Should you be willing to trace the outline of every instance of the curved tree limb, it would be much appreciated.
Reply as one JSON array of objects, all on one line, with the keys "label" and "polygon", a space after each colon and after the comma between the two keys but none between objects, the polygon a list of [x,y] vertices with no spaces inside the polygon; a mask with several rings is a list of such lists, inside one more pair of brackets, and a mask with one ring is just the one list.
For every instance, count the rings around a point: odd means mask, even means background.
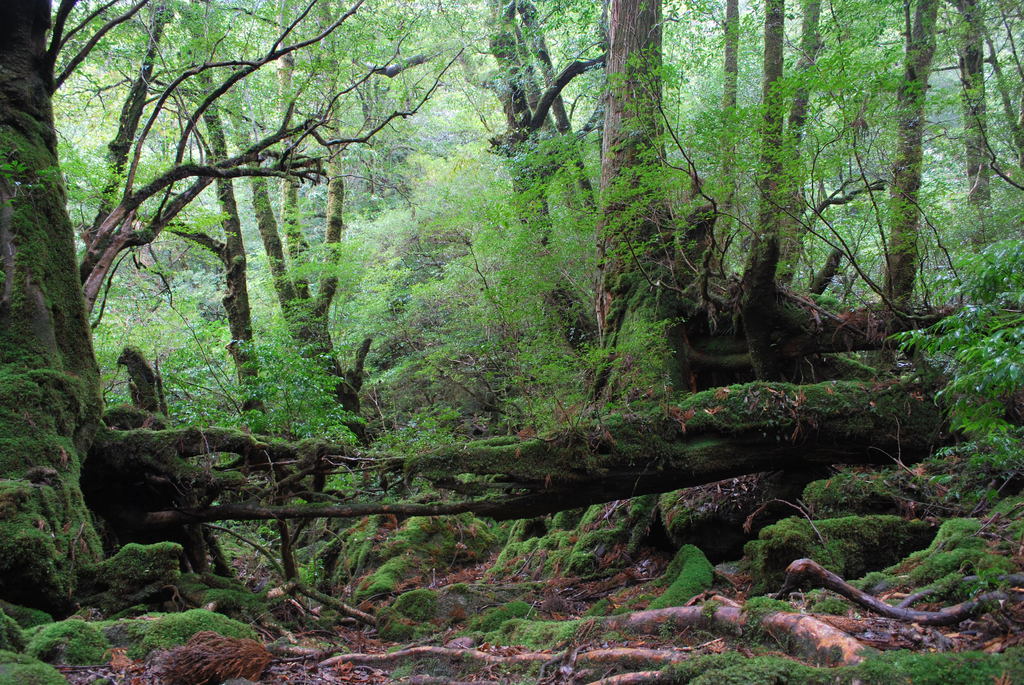
[{"label": "curved tree limb", "polygon": [[793,588],[812,585],[816,587],[822,587],[833,591],[862,607],[887,618],[926,625],[940,626],[955,625],[983,611],[987,605],[1013,598],[1019,599],[1024,597],[1021,593],[992,592],[984,593],[970,600],[936,611],[922,611],[900,606],[892,606],[846,583],[842,578],[809,559],[798,559],[788,566],[786,580],[778,595],[780,597]]}]

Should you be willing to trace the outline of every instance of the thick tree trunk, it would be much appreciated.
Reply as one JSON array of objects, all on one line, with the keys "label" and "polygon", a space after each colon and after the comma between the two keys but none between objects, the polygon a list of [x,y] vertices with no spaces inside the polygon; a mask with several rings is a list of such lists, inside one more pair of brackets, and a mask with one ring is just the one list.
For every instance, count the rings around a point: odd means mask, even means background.
[{"label": "thick tree trunk", "polygon": [[906,26],[906,45],[904,75],[897,92],[898,139],[893,181],[890,187],[890,233],[887,257],[885,291],[891,303],[901,305],[909,304],[917,274],[919,257],[919,195],[922,177],[923,141],[926,95],[935,47],[935,36],[938,0],[917,0],[911,13],[911,0],[905,0]]},{"label": "thick tree trunk", "polygon": [[776,308],[776,273],[780,256],[781,233],[785,220],[786,195],[783,130],[783,104],[780,83],[783,73],[784,0],[768,0],[765,11],[762,106],[761,155],[758,183],[760,193],[756,229],[749,260],[743,276],[742,316],[745,333],[755,374],[762,379],[775,379],[779,373],[771,337]]},{"label": "thick tree trunk", "polygon": [[44,56],[50,8],[49,0],[6,0],[0,8],[0,147],[17,168],[0,174],[0,475],[0,597],[18,604],[32,604],[59,612],[69,607],[79,565],[96,560],[99,544],[78,485],[80,466],[99,423],[101,407],[98,377],[75,259],[72,228],[64,207],[65,193],[58,164],[51,103],[52,65]]},{"label": "thick tree trunk", "polygon": [[[691,241],[692,236],[678,238],[674,233],[664,181],[661,112],[661,62],[662,20],[660,0],[614,0],[609,9],[610,43],[605,65],[608,79],[602,149],[601,187],[603,207],[598,229],[598,262],[600,281],[595,309],[602,343],[628,364],[643,350],[657,347],[662,359],[654,362],[654,378],[630,379],[632,386],[655,382],[679,390],[691,387],[684,345],[685,335],[678,322],[689,309],[679,296],[678,280],[672,272],[677,261],[676,245]],[[623,379],[615,379],[621,369],[610,368],[598,381],[597,391],[613,395],[622,390]]]}]

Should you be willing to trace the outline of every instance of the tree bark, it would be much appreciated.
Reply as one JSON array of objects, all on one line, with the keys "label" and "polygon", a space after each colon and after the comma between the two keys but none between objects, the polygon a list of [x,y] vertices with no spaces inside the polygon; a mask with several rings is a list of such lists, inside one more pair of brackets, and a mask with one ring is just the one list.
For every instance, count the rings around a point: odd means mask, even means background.
[{"label": "tree bark", "polygon": [[785,218],[786,197],[783,130],[783,112],[782,91],[778,84],[783,74],[784,0],[768,0],[765,9],[762,105],[761,155],[758,182],[759,191],[758,216],[750,257],[743,276],[742,312],[744,329],[755,374],[759,379],[775,379],[780,372],[772,348],[771,334],[777,306],[776,273],[779,261],[781,234]]},{"label": "tree bark", "polygon": [[986,140],[987,115],[986,90],[984,67],[984,10],[979,0],[957,0],[956,5],[962,21],[960,28],[960,63],[964,124],[964,139],[966,168],[967,198],[977,224],[968,236],[975,246],[983,245],[986,237],[988,216],[991,202],[989,158]]},{"label": "tree bark", "polygon": [[0,596],[17,604],[30,604],[61,613],[69,608],[79,566],[96,560],[100,546],[78,484],[79,469],[100,421],[99,373],[95,362],[76,263],[72,229],[65,207],[65,193],[58,164],[51,100],[53,65],[45,53],[50,7],[48,0],[7,0],[0,11],[0,147],[17,166],[0,174],[0,474]]},{"label": "tree bark", "polygon": [[891,219],[886,266],[885,292],[890,302],[900,306],[908,304],[912,296],[918,268],[919,254],[919,195],[922,177],[923,141],[926,96],[935,48],[935,36],[938,0],[916,0],[911,13],[912,0],[904,0],[906,40],[904,74],[897,92],[897,151],[890,193],[890,213]]}]

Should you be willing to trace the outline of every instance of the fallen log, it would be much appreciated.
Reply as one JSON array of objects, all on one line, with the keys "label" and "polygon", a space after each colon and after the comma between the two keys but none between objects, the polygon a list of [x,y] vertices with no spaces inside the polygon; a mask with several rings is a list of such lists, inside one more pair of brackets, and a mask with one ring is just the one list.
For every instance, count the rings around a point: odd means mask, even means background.
[{"label": "fallen log", "polygon": [[780,598],[792,590],[801,587],[819,587],[829,589],[846,598],[863,608],[887,618],[924,625],[940,626],[955,625],[982,612],[994,602],[1000,602],[1009,599],[1024,599],[1024,594],[997,591],[984,593],[970,600],[936,611],[922,611],[903,606],[892,606],[854,587],[835,574],[810,559],[798,559],[787,567],[787,574],[782,590],[776,595]]},{"label": "fallen log", "polygon": [[[225,502],[211,506],[148,511],[140,521],[145,528],[224,520],[263,520],[280,518],[353,517],[382,513],[405,515],[443,515],[469,512],[502,520],[530,517],[643,494],[658,493],[757,472],[791,470],[838,463],[889,463],[896,453],[906,462],[927,455],[940,433],[942,418],[929,393],[918,386],[898,383],[829,382],[802,386],[779,383],[753,383],[726,387],[682,397],[677,404],[660,404],[601,418],[591,430],[576,429],[545,438],[501,437],[438,450],[404,460],[405,477],[420,476],[441,486],[458,479],[464,489],[495,494],[453,502],[349,502],[284,505]],[[386,459],[390,470],[398,461],[393,456],[368,452],[361,456]],[[360,458],[353,451],[344,458]]]}]

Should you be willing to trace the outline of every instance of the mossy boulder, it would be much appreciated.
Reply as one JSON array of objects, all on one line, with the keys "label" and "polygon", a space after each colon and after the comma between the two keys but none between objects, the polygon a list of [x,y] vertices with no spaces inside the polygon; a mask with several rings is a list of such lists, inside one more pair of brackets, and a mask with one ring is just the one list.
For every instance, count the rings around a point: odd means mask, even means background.
[{"label": "mossy boulder", "polygon": [[139,659],[143,658],[155,649],[170,649],[184,644],[195,634],[202,631],[211,631],[227,637],[258,639],[256,632],[247,625],[220,614],[202,609],[194,609],[180,613],[164,614],[109,622],[103,626],[103,634],[113,646],[127,648],[127,654],[130,658]]},{"label": "mossy boulder", "polygon": [[663,582],[668,582],[668,588],[648,606],[655,609],[681,605],[696,595],[708,589],[713,581],[713,567],[701,550],[693,545],[684,545],[677,553],[663,576]]},{"label": "mossy boulder", "polygon": [[171,541],[145,545],[133,543],[126,544],[113,556],[99,563],[83,569],[80,584],[83,595],[82,604],[96,607],[110,614],[141,604],[156,606],[164,598],[168,596],[180,576],[180,559],[183,547]]},{"label": "mossy boulder", "polygon": [[402,641],[427,634],[436,628],[432,625],[422,625],[437,618],[438,610],[438,597],[436,592],[428,589],[417,589],[400,595],[390,606],[378,613],[378,631],[381,637],[388,640]]},{"label": "mossy boulder", "polygon": [[54,664],[69,665],[90,665],[104,663],[104,656],[111,645],[96,625],[77,619],[69,619],[36,628],[26,648],[27,654],[42,661]]},{"label": "mossy boulder", "polygon": [[23,651],[25,644],[25,638],[21,627],[14,619],[7,615],[4,611],[0,610],[0,650],[14,651],[17,652]]},{"label": "mossy boulder", "polygon": [[657,496],[650,495],[611,503],[589,506],[580,517],[553,517],[546,529],[535,520],[516,522],[510,530],[506,544],[489,573],[490,577],[524,576],[535,579],[559,574],[589,577],[600,573],[618,571],[628,560],[628,556],[616,553],[622,551],[635,552],[645,540],[657,513]]},{"label": "mossy boulder", "polygon": [[343,559],[339,559],[337,573],[344,574],[343,578],[336,577],[335,584],[343,584],[367,568],[378,567],[358,583],[355,597],[362,599],[394,593],[400,589],[400,584],[418,571],[428,572],[432,569],[447,570],[460,565],[478,563],[484,560],[498,544],[499,539],[494,525],[468,514],[449,517],[409,517],[396,528],[387,531],[387,517],[369,517],[345,533],[349,543]]},{"label": "mossy boulder", "polygon": [[837,474],[827,479],[813,481],[804,488],[801,500],[815,518],[829,518],[856,515],[895,513],[899,510],[899,493],[896,487],[886,482],[886,474],[851,471]]},{"label": "mossy boulder", "polygon": [[255,622],[268,613],[275,602],[268,600],[265,593],[257,593],[250,590],[238,580],[209,573],[199,574],[190,573],[181,575],[176,584],[178,591],[191,605],[206,607],[232,618],[245,622]]},{"label": "mossy boulder", "polygon": [[552,621],[517,619],[509,619],[500,624],[499,628],[489,633],[485,637],[486,641],[493,644],[510,644],[521,645],[536,649],[554,648],[571,640],[583,623],[590,624],[591,619]]},{"label": "mossy boulder", "polygon": [[52,666],[27,655],[0,650],[0,685],[67,685],[67,680]]},{"label": "mossy boulder", "polygon": [[0,601],[0,610],[8,616],[16,621],[21,627],[25,629],[54,622],[54,618],[51,615],[43,611]]},{"label": "mossy boulder", "polygon": [[854,516],[812,521],[792,516],[762,530],[757,539],[749,542],[744,549],[748,568],[755,581],[753,592],[762,593],[778,587],[783,581],[785,568],[793,561],[800,558],[811,558],[830,570],[846,578],[857,578],[869,571],[881,569],[904,557],[912,551],[925,547],[935,534],[930,526],[922,521],[908,521],[896,516],[886,515]]}]

